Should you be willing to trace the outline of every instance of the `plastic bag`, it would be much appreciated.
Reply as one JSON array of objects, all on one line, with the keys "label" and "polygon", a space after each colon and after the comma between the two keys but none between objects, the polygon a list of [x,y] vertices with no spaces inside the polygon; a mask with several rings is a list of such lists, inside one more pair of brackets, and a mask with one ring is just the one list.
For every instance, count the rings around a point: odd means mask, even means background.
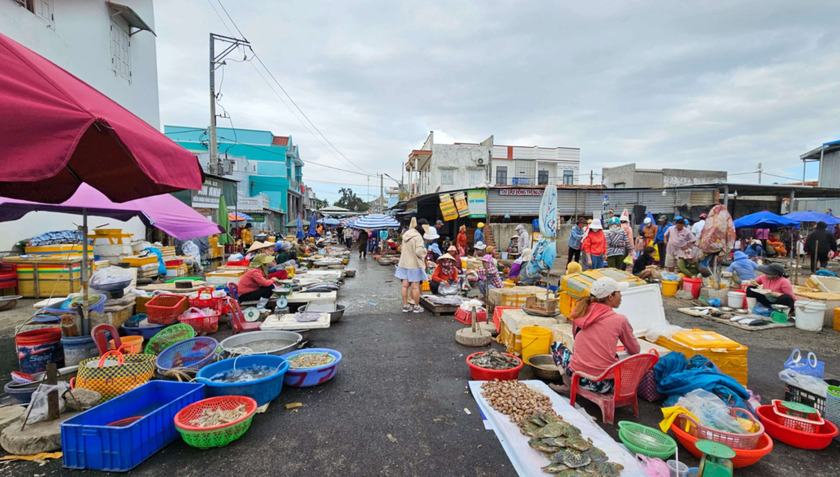
[{"label": "plastic bag", "polygon": [[200,250],[197,244],[192,241],[185,241],[182,245],[182,251],[184,255],[189,256],[193,259],[193,262],[199,272],[203,271],[203,267],[201,264],[201,257]]},{"label": "plastic bag", "polygon": [[663,271],[662,273],[661,271],[662,279],[662,280],[667,281],[679,281],[679,275],[676,273]]},{"label": "plastic bag", "polygon": [[438,289],[438,295],[444,296],[457,295],[460,290],[460,286],[458,282],[450,284],[446,282],[441,282]]},{"label": "plastic bag", "polygon": [[59,412],[63,412],[65,408],[65,403],[62,396],[69,388],[69,383],[61,381],[54,385],[41,384],[33,393],[26,412],[22,415],[21,420],[26,420],[27,425],[46,420],[48,412],[47,396],[50,391],[58,390],[59,394]]},{"label": "plastic bag", "polygon": [[120,267],[108,266],[97,271],[93,274],[90,280],[90,287],[99,290],[109,290],[122,283],[130,282],[133,277],[129,270]]},{"label": "plastic bag", "polygon": [[756,303],[756,304],[751,312],[756,315],[769,317],[772,313],[772,309],[766,306],[761,303]]},{"label": "plastic bag", "polygon": [[826,397],[826,391],[828,384],[822,379],[812,376],[805,375],[790,369],[785,369],[779,372],[779,378],[787,384],[800,388],[824,398]]},{"label": "plastic bag", "polygon": [[703,389],[696,389],[677,399],[676,406],[681,406],[685,408],[697,417],[703,426],[713,428],[722,431],[742,434],[746,432],[738,420],[730,414],[730,409],[719,397],[712,393]]}]

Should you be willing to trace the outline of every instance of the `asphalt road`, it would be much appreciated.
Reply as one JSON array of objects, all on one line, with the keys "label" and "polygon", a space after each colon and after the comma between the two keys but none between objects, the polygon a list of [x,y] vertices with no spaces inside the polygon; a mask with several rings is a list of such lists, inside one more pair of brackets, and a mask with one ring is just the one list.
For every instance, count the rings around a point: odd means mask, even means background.
[{"label": "asphalt road", "polygon": [[[462,325],[449,317],[400,313],[399,288],[391,267],[381,266],[371,259],[360,262],[354,257],[348,267],[358,269],[356,277],[347,279],[339,294],[339,302],[348,305],[344,318],[329,329],[315,332],[311,346],[338,349],[344,356],[335,379],[323,385],[305,389],[285,388],[265,414],[255,416],[250,430],[240,439],[225,448],[202,451],[188,446],[178,439],[137,467],[131,475],[222,475],[236,472],[242,475],[380,475],[511,476],[516,474],[493,432],[484,430],[475,401],[466,389],[469,373],[464,358],[474,350],[455,344],[454,334]],[[749,346],[750,387],[765,399],[783,398],[783,386],[777,376],[793,345],[817,351],[829,371],[840,369],[840,355],[836,354],[839,333],[829,329],[813,334],[790,329],[750,332],[677,313],[674,308],[685,303],[666,299],[666,313],[672,323],[687,327],[697,326],[717,331]],[[825,451],[804,451],[776,442],[773,452],[756,465],[737,471],[737,475],[795,475],[832,476],[840,474],[840,443],[835,442]],[[0,377],[17,368],[12,339],[12,324],[26,317],[20,305],[15,311],[0,313]],[[43,465],[19,462],[0,468],[0,475],[81,475],[94,472],[68,471],[56,460]],[[661,418],[660,406],[641,401],[638,422],[655,427]],[[616,410],[616,420],[634,419],[630,407]],[[586,411],[600,419],[598,408],[582,400]],[[681,449],[680,457],[693,467],[697,462]],[[284,403],[302,402],[297,410],[285,410]],[[605,424],[604,428],[617,439],[617,427]],[[230,333],[226,330],[216,337],[221,340]],[[526,370],[519,378],[531,378]]]}]

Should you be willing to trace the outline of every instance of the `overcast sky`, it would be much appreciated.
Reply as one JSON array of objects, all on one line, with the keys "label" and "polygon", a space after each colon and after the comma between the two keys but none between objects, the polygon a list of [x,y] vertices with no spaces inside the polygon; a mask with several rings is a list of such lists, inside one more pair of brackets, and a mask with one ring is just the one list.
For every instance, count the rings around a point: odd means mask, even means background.
[{"label": "overcast sky", "polygon": [[[840,34],[835,20],[840,16],[840,2],[786,1],[526,1],[247,1],[221,0],[231,16],[279,82],[332,144],[356,165],[351,164],[300,123],[260,75],[257,61],[238,63],[243,54],[232,54],[217,81],[221,82],[222,102],[236,128],[267,129],[278,135],[292,135],[305,162],[304,181],[332,202],[339,186],[316,181],[350,184],[359,195],[367,194],[368,177],[313,165],[319,163],[371,174],[385,172],[399,180],[401,163],[434,129],[436,142],[478,142],[493,134],[497,144],[581,147],[581,174],[593,169],[633,162],[642,167],[677,167],[727,170],[730,174],[755,171],[760,161],[766,173],[801,179],[802,165],[798,155],[840,136]],[[229,23],[227,30],[211,4],[225,17],[216,0],[155,1],[161,116],[163,124],[205,127],[208,121],[208,32],[239,36]],[[730,175],[731,182],[756,182],[757,174]],[[370,193],[378,196],[378,178],[370,178]],[[765,175],[762,182],[786,181]]]}]

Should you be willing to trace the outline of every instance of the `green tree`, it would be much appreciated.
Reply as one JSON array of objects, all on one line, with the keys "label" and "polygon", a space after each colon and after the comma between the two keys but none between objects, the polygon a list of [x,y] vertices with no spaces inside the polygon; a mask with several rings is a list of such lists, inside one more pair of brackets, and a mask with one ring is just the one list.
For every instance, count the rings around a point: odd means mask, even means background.
[{"label": "green tree", "polygon": [[369,208],[368,204],[354,193],[351,188],[343,188],[339,189],[340,197],[333,205],[340,207],[346,208],[352,211],[362,212],[368,210]]}]

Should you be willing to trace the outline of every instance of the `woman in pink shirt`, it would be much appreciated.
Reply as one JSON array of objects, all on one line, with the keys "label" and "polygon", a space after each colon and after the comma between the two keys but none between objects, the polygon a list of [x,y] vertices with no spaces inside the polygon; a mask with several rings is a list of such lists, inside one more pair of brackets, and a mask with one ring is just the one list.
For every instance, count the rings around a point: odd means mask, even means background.
[{"label": "woman in pink shirt", "polygon": [[795,295],[791,283],[787,278],[784,267],[778,263],[772,263],[758,268],[764,275],[760,276],[754,281],[756,285],[771,292],[770,294],[759,293],[754,286],[748,287],[746,293],[747,297],[756,298],[757,302],[762,304],[768,308],[775,304],[789,306],[793,312],[795,300]]},{"label": "woman in pink shirt", "polygon": [[572,315],[575,350],[574,354],[563,344],[558,342],[552,343],[552,354],[557,365],[562,371],[564,386],[551,385],[553,390],[563,393],[569,392],[570,378],[574,373],[581,375],[580,386],[591,391],[601,394],[608,394],[614,388],[614,380],[592,381],[619,360],[615,351],[620,340],[629,354],[634,355],[640,353],[640,346],[626,317],[613,311],[621,304],[621,292],[629,287],[627,283],[620,283],[609,277],[601,277],[590,286],[590,296],[579,301]]}]

